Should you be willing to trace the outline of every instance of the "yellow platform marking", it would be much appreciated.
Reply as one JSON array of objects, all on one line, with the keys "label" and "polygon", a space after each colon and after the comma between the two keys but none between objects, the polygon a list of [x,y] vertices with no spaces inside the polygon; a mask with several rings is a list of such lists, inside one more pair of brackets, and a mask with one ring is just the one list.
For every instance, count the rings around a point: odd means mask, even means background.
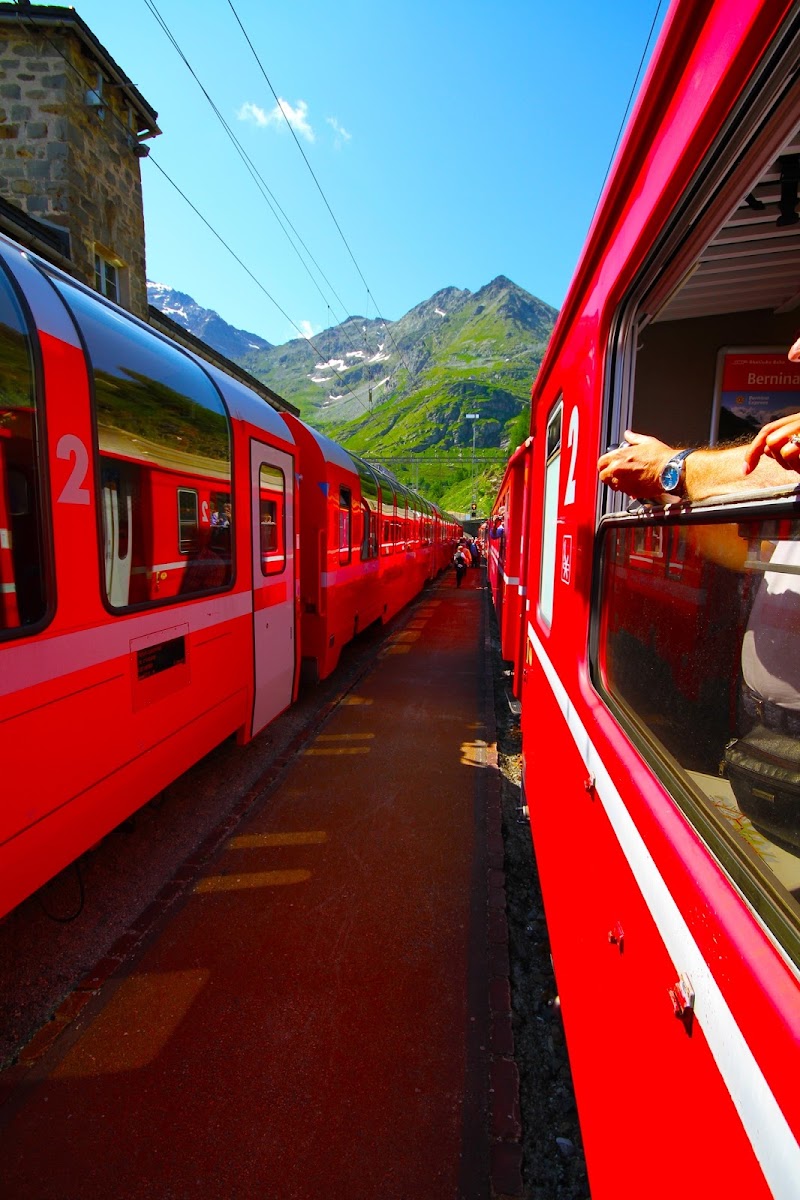
[{"label": "yellow platform marking", "polygon": [[355,732],[336,734],[319,734],[315,740],[317,742],[338,742],[357,741],[372,740],[376,735],[372,732]]},{"label": "yellow platform marking", "polygon": [[355,745],[351,743],[374,740],[375,734],[368,732],[354,732],[341,734],[319,734],[313,746],[303,752],[304,756],[329,756],[364,755],[370,753],[370,747],[366,745]]},{"label": "yellow platform marking", "polygon": [[360,706],[358,705],[370,706],[374,703],[373,699],[350,694],[339,702],[343,705]]},{"label": "yellow platform marking", "polygon": [[418,641],[420,637],[420,632],[408,629],[395,633],[390,640],[390,644],[407,643],[412,643]]},{"label": "yellow platform marking", "polygon": [[249,834],[236,836],[229,841],[228,848],[233,849],[246,849],[319,844],[327,842],[328,834],[324,831],[313,830],[307,831],[276,833]]},{"label": "yellow platform marking", "polygon": [[320,748],[313,747],[304,751],[304,756],[330,756],[365,755],[370,753],[370,747],[366,746],[325,746]]},{"label": "yellow platform marking", "polygon": [[383,653],[387,656],[394,655],[408,654],[411,648],[410,644],[394,644],[388,646]]},{"label": "yellow platform marking", "polygon": [[204,969],[133,975],[124,981],[75,1046],[69,1051],[53,1073],[55,1079],[97,1076],[141,1069],[154,1062],[208,981],[211,972]]},{"label": "yellow platform marking", "polygon": [[209,876],[199,881],[193,891],[198,894],[286,886],[292,885],[308,881],[311,877],[311,871],[303,869],[279,870],[213,876]]}]

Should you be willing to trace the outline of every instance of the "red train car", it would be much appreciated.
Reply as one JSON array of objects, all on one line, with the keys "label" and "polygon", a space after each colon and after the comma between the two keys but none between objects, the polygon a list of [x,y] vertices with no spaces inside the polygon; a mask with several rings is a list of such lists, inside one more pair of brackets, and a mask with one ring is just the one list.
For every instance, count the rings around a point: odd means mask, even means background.
[{"label": "red train car", "polygon": [[342,647],[360,631],[377,620],[386,622],[396,615],[449,560],[459,530],[439,508],[398,483],[378,467],[372,466],[289,414],[283,414],[299,453],[301,570],[300,591],[301,646],[308,676],[322,680],[337,666]]},{"label": "red train car", "polygon": [[[532,442],[518,453],[530,475],[522,514],[515,513],[513,470],[498,501],[526,536],[520,579],[525,592],[517,672],[521,677],[523,776],[594,1200],[641,1194],[665,1198],[688,1186],[698,1195],[794,1197],[800,1194],[800,851],[800,799],[765,813],[778,789],[762,786],[762,808],[749,809],[732,783],[731,747],[766,716],[747,712],[748,683],[758,659],[784,688],[782,747],[790,767],[800,750],[800,602],[790,607],[800,588],[800,499],[794,475],[771,493],[735,489],[703,503],[645,507],[599,485],[596,460],[629,429],[687,448],[752,433],[765,413],[800,409],[800,378],[776,366],[797,334],[800,215],[796,212],[800,174],[800,6],[781,0],[674,0],[532,394]],[[752,359],[752,381],[727,391],[720,363],[732,353]],[[781,623],[767,619],[766,598],[784,596]]]},{"label": "red train car", "polygon": [[526,536],[525,521],[528,510],[528,493],[530,469],[530,438],[511,456],[485,533],[488,578],[500,632],[502,657],[515,667],[512,677],[512,691],[519,698],[521,685],[521,674],[518,669],[523,649],[524,624],[522,618],[524,609],[525,587],[521,574],[526,552]]},{"label": "red train car", "polygon": [[[343,502],[361,503],[358,469],[344,452],[319,438],[278,414],[247,388],[8,241],[0,238],[0,763],[0,914],[5,913],[232,733],[245,743],[292,703],[297,693],[303,636],[326,674],[344,642],[365,624],[398,609],[428,577],[429,557],[387,596],[372,577],[370,555],[361,556]],[[312,502],[323,490],[338,512],[333,543],[326,508],[318,513]],[[312,628],[310,607],[321,596],[324,620]],[[407,495],[402,502],[421,512],[425,502]]]}]

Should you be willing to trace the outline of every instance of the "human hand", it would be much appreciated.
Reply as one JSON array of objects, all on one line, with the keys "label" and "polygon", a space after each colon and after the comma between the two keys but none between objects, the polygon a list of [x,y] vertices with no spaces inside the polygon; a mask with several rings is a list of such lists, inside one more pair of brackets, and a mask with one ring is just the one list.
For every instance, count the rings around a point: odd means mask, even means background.
[{"label": "human hand", "polygon": [[754,439],[744,450],[744,458],[743,475],[751,474],[762,455],[767,455],[787,469],[800,473],[800,414],[796,413],[765,424]]},{"label": "human hand", "polygon": [[600,480],[616,491],[622,491],[637,499],[655,499],[663,494],[660,478],[663,468],[676,451],[654,437],[638,434],[632,431],[625,431],[625,443],[601,456],[598,462],[598,469]]}]

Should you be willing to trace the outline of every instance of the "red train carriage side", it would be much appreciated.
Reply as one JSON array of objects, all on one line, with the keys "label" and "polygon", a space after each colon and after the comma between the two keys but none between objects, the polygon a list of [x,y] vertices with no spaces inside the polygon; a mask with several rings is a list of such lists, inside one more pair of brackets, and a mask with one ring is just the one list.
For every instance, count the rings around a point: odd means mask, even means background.
[{"label": "red train carriage side", "polygon": [[[774,776],[796,781],[800,739],[800,605],[796,605],[800,511],[796,475],[769,493],[726,487],[703,503],[674,502],[662,509],[629,502],[598,484],[596,460],[631,429],[686,448],[753,431],[765,417],[800,409],[800,384],[776,366],[796,336],[800,225],[796,211],[800,144],[800,6],[779,0],[675,0],[533,391],[529,486],[523,523],[528,533],[520,576],[526,589],[522,675],[523,780],[545,903],[593,1197],[671,1196],[688,1184],[697,1195],[797,1197],[800,1177],[800,807],[773,781],[745,792],[735,777],[735,747],[755,738],[781,747]],[[721,364],[733,352],[753,360],[753,385],[726,392]],[[750,699],[757,668],[783,687],[782,702]]]},{"label": "red train carriage side", "polygon": [[525,586],[521,571],[525,558],[526,529],[525,522],[528,511],[527,495],[530,473],[531,439],[529,439],[510,458],[486,531],[488,576],[500,632],[502,657],[513,664],[512,689],[515,696],[520,696],[524,627],[522,617],[524,606]]},{"label": "red train carriage side", "polygon": [[[295,692],[293,442],[276,413],[218,371],[202,367],[182,350],[3,241],[0,281],[4,411],[3,497],[3,591],[16,601],[3,607],[0,712],[4,782],[0,824],[0,912],[11,908],[230,733],[246,740],[290,703]],[[280,584],[266,594],[260,572],[250,484],[263,461],[285,481],[285,564]],[[228,506],[228,526],[214,524],[215,512]],[[258,618],[270,607],[269,631]]]},{"label": "red train carriage side", "polygon": [[404,607],[441,568],[435,553],[434,531],[443,523],[439,510],[424,499],[289,414],[282,415],[297,445],[300,504],[300,541],[302,545],[300,591],[301,644],[305,667],[311,678],[324,679],[336,667],[342,649],[356,634],[377,620],[386,622]]},{"label": "red train carriage side", "polygon": [[[0,758],[4,767],[0,809],[0,914],[7,912],[230,734],[245,743],[291,703],[297,694],[301,648],[298,608],[301,596],[298,542],[322,547],[328,535],[327,514],[300,531],[296,478],[307,501],[326,486],[337,508],[333,559],[339,567],[352,527],[342,523],[344,489],[359,498],[359,475],[349,457],[329,442],[325,470],[317,476],[301,470],[303,454],[286,422],[247,388],[4,239],[0,239]],[[342,580],[342,602],[335,586],[326,587],[329,609],[352,637],[360,613]],[[379,612],[411,598],[400,589]]]}]

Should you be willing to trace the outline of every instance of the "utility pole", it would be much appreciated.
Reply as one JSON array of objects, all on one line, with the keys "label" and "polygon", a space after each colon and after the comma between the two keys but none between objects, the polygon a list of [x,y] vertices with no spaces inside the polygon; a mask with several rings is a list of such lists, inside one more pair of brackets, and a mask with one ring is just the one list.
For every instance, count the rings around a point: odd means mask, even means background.
[{"label": "utility pole", "polygon": [[476,439],[477,422],[481,415],[477,413],[465,413],[465,419],[473,421],[472,454],[471,508],[471,514],[474,515],[476,511],[475,476]]}]

